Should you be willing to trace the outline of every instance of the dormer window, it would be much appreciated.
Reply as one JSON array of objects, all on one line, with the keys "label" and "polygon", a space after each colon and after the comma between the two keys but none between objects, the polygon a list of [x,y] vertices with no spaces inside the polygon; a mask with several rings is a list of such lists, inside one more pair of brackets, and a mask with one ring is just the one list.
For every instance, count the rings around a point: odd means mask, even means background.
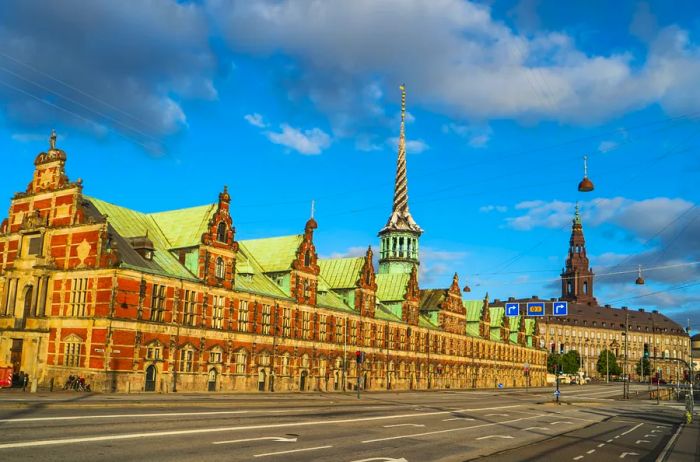
[{"label": "dormer window", "polygon": [[217,231],[217,238],[216,236],[217,241],[222,242],[226,242],[226,225],[223,221],[218,224]]},{"label": "dormer window", "polygon": [[225,275],[225,265],[224,260],[220,257],[219,256],[216,260],[215,269],[215,273],[216,277],[220,279],[224,279]]},{"label": "dormer window", "polygon": [[304,266],[309,267],[311,264],[311,258],[310,251],[308,250],[306,250],[304,256]]},{"label": "dormer window", "polygon": [[140,236],[136,237],[128,238],[129,243],[134,250],[138,253],[145,259],[151,261],[153,258],[154,252],[155,250],[153,242],[149,239],[147,234],[144,236]]}]

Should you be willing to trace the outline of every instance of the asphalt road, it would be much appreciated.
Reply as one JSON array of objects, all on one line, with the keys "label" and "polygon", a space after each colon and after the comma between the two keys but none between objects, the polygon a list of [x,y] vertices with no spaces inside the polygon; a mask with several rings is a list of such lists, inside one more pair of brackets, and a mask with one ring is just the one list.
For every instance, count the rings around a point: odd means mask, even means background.
[{"label": "asphalt road", "polygon": [[[558,460],[655,460],[681,420],[682,411],[676,405],[658,405],[646,400],[620,401],[621,385],[562,386],[562,405],[552,404],[552,389],[406,392],[402,393],[366,393],[358,400],[354,394],[236,394],[104,395],[72,393],[34,394],[0,391],[0,460],[79,461],[145,460],[162,461],[312,460],[327,461],[461,461],[481,458],[492,461]],[[643,394],[647,387],[632,385],[632,392]]]}]

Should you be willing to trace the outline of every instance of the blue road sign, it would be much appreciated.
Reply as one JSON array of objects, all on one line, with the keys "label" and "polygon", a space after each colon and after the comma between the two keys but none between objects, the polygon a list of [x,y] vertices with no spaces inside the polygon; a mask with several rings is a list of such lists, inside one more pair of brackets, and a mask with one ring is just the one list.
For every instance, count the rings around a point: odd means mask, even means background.
[{"label": "blue road sign", "polygon": [[498,388],[501,389],[504,387],[503,383],[498,383]]},{"label": "blue road sign", "polygon": [[545,302],[527,302],[527,316],[545,316]]},{"label": "blue road sign", "polygon": [[559,390],[555,390],[554,393],[555,396],[560,396],[560,392]]},{"label": "blue road sign", "polygon": [[506,303],[505,306],[506,312],[506,316],[511,317],[520,315],[519,314],[519,303]]},{"label": "blue road sign", "polygon": [[564,316],[568,315],[568,302],[564,301],[556,301],[558,302],[553,302],[553,315],[556,316]]}]

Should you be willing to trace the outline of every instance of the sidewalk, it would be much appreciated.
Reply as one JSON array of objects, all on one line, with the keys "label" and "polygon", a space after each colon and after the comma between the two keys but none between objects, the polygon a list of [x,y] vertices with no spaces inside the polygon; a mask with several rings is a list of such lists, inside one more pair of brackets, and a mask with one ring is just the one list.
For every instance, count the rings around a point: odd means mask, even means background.
[{"label": "sidewalk", "polygon": [[683,425],[674,442],[671,443],[670,450],[665,454],[665,458],[663,454],[656,461],[661,462],[665,461],[672,462],[696,462],[700,460],[700,415],[695,415],[693,422],[689,425]]}]

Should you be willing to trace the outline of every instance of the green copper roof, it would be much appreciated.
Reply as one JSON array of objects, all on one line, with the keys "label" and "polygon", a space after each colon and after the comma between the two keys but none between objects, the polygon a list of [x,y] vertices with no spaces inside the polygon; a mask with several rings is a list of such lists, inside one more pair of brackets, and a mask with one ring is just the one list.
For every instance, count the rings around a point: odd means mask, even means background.
[{"label": "green copper roof", "polygon": [[364,261],[364,257],[351,257],[347,258],[319,259],[318,263],[320,267],[321,274],[328,283],[331,288],[338,289],[352,288],[356,287]]},{"label": "green copper roof", "polygon": [[208,224],[216,210],[217,204],[210,204],[201,206],[157,213],[150,214],[170,243],[170,248],[180,248],[196,246],[200,244],[202,235],[208,230]]},{"label": "green copper roof", "polygon": [[419,319],[419,326],[422,327],[436,329],[438,328],[438,324],[428,317],[420,314]]},{"label": "green copper roof", "polygon": [[102,215],[107,215],[109,223],[117,233],[126,238],[149,235],[147,236],[153,243],[155,251],[151,262],[145,260],[128,263],[128,267],[154,269],[152,265],[146,263],[153,263],[157,266],[156,271],[164,274],[191,279],[194,275],[188,271],[169,250],[171,247],[170,242],[150,215],[139,212],[102,201],[98,199],[86,197]]},{"label": "green copper roof", "polygon": [[[465,308],[467,321],[476,322],[480,321],[481,317],[481,313],[483,305],[483,300],[463,300],[463,304]],[[478,330],[477,333],[478,336]]]},{"label": "green copper roof", "polygon": [[375,318],[377,319],[389,321],[401,322],[403,320],[394,314],[390,309],[378,302],[375,307]]},{"label": "green copper roof", "polygon": [[377,291],[376,295],[379,300],[388,302],[395,301],[403,301],[410,276],[410,274],[383,274],[376,274]]},{"label": "green copper roof", "polygon": [[519,331],[520,319],[520,315],[516,316],[506,317],[510,330],[510,336],[509,338],[512,343],[517,343]]},{"label": "green copper roof", "polygon": [[439,309],[439,305],[443,302],[446,296],[447,289],[426,289],[421,291],[421,295],[420,306],[421,310],[429,310],[431,311]]},{"label": "green copper roof", "polygon": [[319,275],[318,280],[317,301],[317,305],[326,307],[347,312],[354,312],[354,309],[346,304],[343,299],[331,290],[329,290],[329,283],[324,279],[322,275]]},{"label": "green copper roof", "polygon": [[255,260],[260,264],[264,272],[281,272],[291,270],[291,266],[296,257],[296,253],[303,239],[303,235],[292,235],[286,236],[239,241],[239,248],[245,248],[248,254],[254,256]]},{"label": "green copper roof", "polygon": [[246,249],[240,247],[237,255],[236,268],[235,289],[251,293],[269,295],[282,298],[291,298],[283,290],[268,277],[264,274],[262,269],[258,262],[247,253]]},{"label": "green copper roof", "polygon": [[496,341],[501,341],[500,332],[500,328],[501,328],[505,312],[504,307],[497,307],[489,306],[490,314],[490,339]]}]

